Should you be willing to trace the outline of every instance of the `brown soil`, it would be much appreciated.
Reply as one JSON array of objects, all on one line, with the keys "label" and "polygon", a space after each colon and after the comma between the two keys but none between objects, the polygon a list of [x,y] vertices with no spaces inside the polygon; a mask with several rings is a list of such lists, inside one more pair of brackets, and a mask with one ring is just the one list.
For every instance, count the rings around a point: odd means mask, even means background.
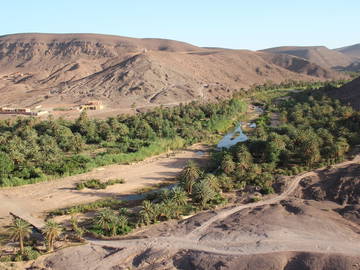
[{"label": "brown soil", "polygon": [[[112,165],[94,169],[90,172],[86,173],[31,185],[9,188],[4,188],[0,189],[0,225],[7,225],[10,217],[9,211],[27,220],[38,227],[43,227],[44,212],[78,204],[97,200],[110,197],[116,197],[120,198],[133,193],[137,190],[167,181],[174,178],[177,174],[185,165],[188,160],[192,159],[200,163],[207,156],[197,154],[198,151],[206,151],[207,147],[203,145],[195,145],[186,150],[177,152],[173,154],[169,153],[147,159],[141,162],[128,165]],[[88,189],[80,190],[76,190],[75,184],[84,180],[93,178],[103,180],[119,178],[125,179],[125,183],[107,187],[105,190],[94,190]]]},{"label": "brown soil", "polygon": [[360,59],[360,44],[356,44],[354,45],[348,46],[336,49],[336,51],[338,51],[342,53],[352,57],[356,57]]},{"label": "brown soil", "polygon": [[[345,270],[360,269],[360,224],[344,219],[336,210],[343,205],[337,204],[337,194],[347,193],[356,196],[357,187],[351,183],[353,175],[358,171],[360,156],[352,161],[342,163],[329,170],[319,170],[303,174],[292,178],[282,194],[270,196],[259,202],[243,205],[236,205],[221,209],[205,212],[179,222],[173,221],[152,226],[130,239],[109,241],[92,240],[86,245],[62,250],[53,255],[43,257],[32,265],[33,269],[245,269],[249,270],[266,269],[309,269],[313,270],[328,269]],[[317,201],[307,197],[307,190],[316,184],[330,194]],[[356,201],[348,201],[348,206],[357,206]],[[342,180],[336,182],[340,174]],[[344,184],[347,188],[343,189]]]},{"label": "brown soil", "polygon": [[302,59],[305,59],[320,66],[325,68],[344,69],[350,65],[358,60],[355,56],[348,55],[336,50],[332,50],[327,48],[323,46],[310,46],[306,47],[296,46],[291,46],[289,47],[282,47],[270,48],[262,51],[264,51],[269,53],[285,55],[290,55],[298,57]]},{"label": "brown soil", "polygon": [[157,39],[138,39],[114,36],[83,34],[18,34],[0,37],[0,80],[1,106],[28,107],[34,108],[39,105],[57,116],[72,117],[79,114],[77,110],[65,111],[51,111],[55,108],[70,108],[93,99],[102,100],[107,109],[103,112],[98,110],[92,114],[110,115],[128,111],[131,107],[140,108],[150,108],[158,104],[173,105],[194,100],[213,100],[229,96],[236,91],[242,91],[252,85],[271,81],[277,83],[287,80],[313,80],[336,79],[344,76],[319,65],[290,55],[279,57],[271,54],[244,50],[233,50],[202,48],[176,41]]},{"label": "brown soil", "polygon": [[328,93],[331,97],[340,99],[342,102],[353,107],[354,109],[359,110],[360,110],[360,78],[357,78],[352,81],[346,84],[338,89],[328,91]]}]

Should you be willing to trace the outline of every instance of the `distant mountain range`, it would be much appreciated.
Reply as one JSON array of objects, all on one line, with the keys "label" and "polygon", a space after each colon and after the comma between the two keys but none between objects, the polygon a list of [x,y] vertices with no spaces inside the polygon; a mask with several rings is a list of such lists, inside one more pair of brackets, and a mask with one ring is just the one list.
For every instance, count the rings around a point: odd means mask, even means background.
[{"label": "distant mountain range", "polygon": [[336,49],[336,51],[340,52],[351,57],[354,57],[360,59],[360,44],[354,44],[356,45],[348,46]]},{"label": "distant mountain range", "polygon": [[355,69],[358,59],[357,55],[359,44],[331,51],[325,47],[281,47],[261,51],[235,50],[216,48],[202,48],[183,42],[161,39],[139,39],[116,36],[89,34],[15,34],[0,37],[0,92],[2,96],[0,105],[33,107],[41,105],[64,106],[83,103],[90,99],[102,100],[108,108],[124,108],[150,106],[161,104],[174,104],[200,99],[210,100],[227,97],[237,91],[243,91],[253,85],[268,82],[278,83],[288,80],[323,80],[348,78],[347,74],[338,71],[347,70],[353,65]]},{"label": "distant mountain range", "polygon": [[324,46],[314,46],[302,47],[298,46],[288,47],[279,47],[267,49],[262,51],[278,54],[290,55],[302,58],[319,65],[325,68],[336,69],[334,70],[360,71],[360,67],[357,65],[360,61],[360,44],[355,45],[332,50]]}]

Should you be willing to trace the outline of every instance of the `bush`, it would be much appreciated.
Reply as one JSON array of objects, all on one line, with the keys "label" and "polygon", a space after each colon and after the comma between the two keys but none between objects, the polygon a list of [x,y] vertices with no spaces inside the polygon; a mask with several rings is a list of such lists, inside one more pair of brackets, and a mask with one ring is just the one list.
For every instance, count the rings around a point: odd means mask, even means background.
[{"label": "bush", "polygon": [[105,182],[102,182],[98,179],[91,179],[84,182],[81,182],[76,184],[76,188],[77,190],[81,190],[85,188],[94,189],[104,189],[108,186],[117,184],[121,184],[125,183],[125,180],[121,178],[117,179],[112,179]]},{"label": "bush", "polygon": [[227,176],[228,175],[223,174],[219,176],[218,179],[221,190],[225,192],[229,192],[233,191],[234,187],[234,183],[232,178]]},{"label": "bush", "polygon": [[24,252],[22,256],[24,260],[33,260],[37,259],[40,255],[40,253],[32,248],[33,247],[25,247],[24,250]]},{"label": "bush", "polygon": [[1,256],[0,257],[0,262],[9,262],[13,260],[12,256],[10,255],[3,255]]},{"label": "bush", "polygon": [[104,199],[93,202],[84,204],[77,205],[70,207],[62,209],[55,210],[49,213],[49,217],[56,216],[67,215],[71,214],[80,213],[84,213],[102,208],[113,208],[115,209],[120,207],[123,202],[119,200],[113,199]]}]

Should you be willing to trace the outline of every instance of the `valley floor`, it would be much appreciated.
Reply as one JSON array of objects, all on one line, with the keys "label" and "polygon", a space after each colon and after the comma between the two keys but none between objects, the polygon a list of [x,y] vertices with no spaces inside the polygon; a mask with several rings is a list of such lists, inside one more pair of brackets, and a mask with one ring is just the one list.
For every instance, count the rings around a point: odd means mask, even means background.
[{"label": "valley floor", "polygon": [[[0,226],[9,224],[10,216],[10,212],[25,219],[38,227],[42,227],[44,223],[44,212],[74,205],[93,201],[110,197],[124,198],[142,188],[147,188],[165,181],[172,180],[185,165],[188,160],[194,160],[199,161],[204,159],[204,155],[199,154],[207,150],[207,146],[198,144],[185,150],[172,153],[167,153],[152,157],[140,162],[128,165],[112,165],[94,169],[90,172],[45,182],[23,186],[0,189]],[[107,187],[106,189],[98,190],[77,190],[75,184],[83,180],[94,179],[106,180],[115,178],[121,178],[125,179],[125,183]]]},{"label": "valley floor", "polygon": [[[334,202],[310,200],[299,195],[304,185],[304,180],[309,178],[322,176],[325,169],[318,169],[291,178],[288,185],[282,193],[257,202],[243,205],[235,205],[213,211],[204,212],[179,222],[174,221],[153,225],[125,239],[103,241],[89,239],[89,243],[83,246],[62,250],[53,255],[43,257],[32,266],[38,267],[33,269],[106,269],[126,269],[130,266],[134,269],[360,269],[360,225],[342,217],[335,210],[341,206]],[[360,167],[360,155],[351,160],[332,166],[333,171],[346,169],[352,166]],[[252,256],[257,256],[257,263],[247,264]],[[216,268],[223,264],[225,268]],[[327,268],[334,264],[334,268]],[[266,261],[261,259],[267,257]]]}]

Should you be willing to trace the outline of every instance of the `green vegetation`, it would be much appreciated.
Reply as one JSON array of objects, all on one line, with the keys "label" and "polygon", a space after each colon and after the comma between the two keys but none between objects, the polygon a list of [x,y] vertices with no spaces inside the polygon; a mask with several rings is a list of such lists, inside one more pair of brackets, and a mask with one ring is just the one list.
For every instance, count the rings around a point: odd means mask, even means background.
[{"label": "green vegetation", "polygon": [[24,254],[24,240],[28,238],[30,238],[29,237],[31,233],[31,229],[30,224],[23,220],[18,218],[17,218],[13,220],[13,222],[10,227],[10,239],[13,241],[18,241],[19,243],[20,253],[23,254]]},{"label": "green vegetation", "polygon": [[85,188],[94,189],[104,189],[108,186],[117,184],[121,184],[125,183],[125,180],[121,178],[119,179],[113,179],[103,182],[102,182],[98,179],[92,179],[82,182],[76,184],[76,188],[77,190],[81,190]]},{"label": "green vegetation", "polygon": [[[49,216],[62,215],[71,215],[70,223],[73,232],[80,240],[85,232],[100,237],[112,237],[129,233],[138,226],[147,225],[171,219],[177,219],[204,209],[209,209],[226,202],[226,199],[221,194],[229,189],[227,184],[220,184],[220,178],[212,174],[207,174],[193,162],[189,162],[179,175],[180,184],[171,188],[172,189],[164,188],[158,191],[149,193],[145,199],[129,202],[130,208],[124,208],[124,203],[115,199],[101,200],[92,203],[79,205],[64,209],[57,210],[49,213]],[[76,213],[85,213],[92,212],[85,221],[79,223],[74,215]],[[188,180],[189,176],[192,180],[190,187]],[[191,187],[191,191],[183,189]]]},{"label": "green vegetation", "polygon": [[287,96],[290,93],[294,93],[299,92],[307,90],[330,89],[341,86],[347,82],[347,80],[327,81],[322,82],[320,81],[316,82],[312,82],[294,81],[290,80],[279,84],[275,84],[271,82],[264,83],[263,85],[256,85],[252,87],[249,91],[245,92],[241,92],[237,94],[238,97],[249,98],[254,102],[259,102],[263,104],[267,104],[271,103],[274,99]]},{"label": "green vegetation", "polygon": [[[351,147],[360,143],[360,113],[353,111],[351,107],[341,105],[338,100],[333,100],[323,94],[324,87],[319,90],[305,91],[297,93],[290,93],[288,99],[279,99],[266,104],[266,113],[257,119],[257,126],[247,142],[238,144],[229,149],[213,153],[213,168],[217,175],[225,175],[226,185],[237,187],[254,186],[258,188],[262,194],[273,193],[272,185],[275,177],[282,174],[291,175],[336,163],[342,161]],[[271,117],[274,113],[279,116],[280,125],[271,126]]]},{"label": "green vegetation", "polygon": [[55,223],[55,222],[50,220],[46,222],[44,230],[44,233],[47,245],[47,248],[50,252],[54,250],[54,244],[56,240],[60,235],[62,230],[59,224]]},{"label": "green vegetation", "polygon": [[86,112],[81,113],[78,119],[72,121],[61,119],[55,120],[50,117],[46,120],[35,118],[19,118],[0,121],[0,186],[13,186],[33,183],[61,176],[71,175],[86,172],[93,168],[115,163],[129,163],[142,160],[148,157],[209,139],[213,133],[223,132],[233,124],[246,109],[246,104],[236,97],[232,99],[214,104],[193,103],[170,108],[158,108],[153,111],[132,116],[122,115],[104,120],[92,120],[87,117]]},{"label": "green vegetation", "polygon": [[116,211],[108,209],[103,209],[97,213],[93,220],[93,224],[91,230],[93,232],[97,234],[108,236],[113,236],[125,234],[131,231],[131,228],[128,223],[128,217],[124,215],[120,214]]},{"label": "green vegetation", "polygon": [[71,109],[72,108],[61,107],[57,107],[52,109],[54,110],[52,111],[70,111]]},{"label": "green vegetation", "polygon": [[[261,194],[273,193],[273,183],[278,175],[291,175],[342,161],[353,146],[360,144],[360,114],[323,94],[323,92],[340,83],[326,84],[314,84],[315,88],[310,90],[308,85],[304,85],[301,91],[276,90],[271,86],[256,90],[250,95],[253,101],[261,102],[266,112],[256,120],[257,127],[249,134],[249,140],[238,144],[228,149],[213,152],[209,167],[206,171],[193,162],[189,162],[178,175],[178,185],[170,189],[166,188],[159,191],[149,193],[144,200],[133,201],[124,209],[124,202],[114,199],[107,199],[53,211],[48,215],[72,215],[70,222],[73,233],[81,240],[84,233],[89,233],[101,237],[112,237],[126,234],[139,226],[152,224],[171,219],[177,219],[204,209],[210,209],[226,203],[227,192],[238,191],[252,192],[253,196],[249,197],[251,203],[261,199]],[[129,117],[148,123],[147,129],[142,125],[137,136],[144,136],[144,129],[157,136],[153,137],[132,137],[131,132],[138,132],[125,118],[116,118],[119,125],[126,125],[128,130],[125,136],[129,141],[139,140],[149,144],[143,144],[133,152],[129,151],[130,147],[120,150],[122,139],[110,142],[90,143],[85,135],[79,135],[85,140],[82,158],[86,158],[85,168],[108,162],[129,161],[161,151],[166,151],[170,145],[184,145],[203,140],[205,135],[219,132],[229,126],[244,109],[239,97],[214,105],[201,105],[195,104],[169,109],[160,109],[150,113]],[[14,172],[17,165],[4,150],[0,155],[0,175],[6,180]],[[60,232],[60,226],[49,222],[45,233],[49,251]],[[120,180],[112,180],[102,183],[97,178],[79,184],[78,188],[103,188]],[[27,224],[13,225],[14,239],[20,242],[27,236]],[[100,146],[105,150],[94,156],[83,154],[89,149]],[[79,223],[74,214],[92,212],[84,217],[83,221]],[[30,255],[25,255],[26,247],[22,246],[20,259]],[[73,158],[72,152],[64,152],[63,158]],[[276,114],[277,124],[272,126],[272,118]],[[286,94],[287,98],[280,98]],[[153,116],[160,116],[157,120]],[[212,106],[216,112],[211,111]]]},{"label": "green vegetation", "polygon": [[78,213],[84,213],[96,210],[100,208],[113,208],[115,209],[121,206],[123,202],[122,201],[110,198],[106,198],[108,199],[104,199],[98,200],[94,202],[82,204],[66,208],[54,210],[49,213],[49,217],[65,215],[73,214]]},{"label": "green vegetation", "polygon": [[0,262],[23,261],[36,260],[42,253],[43,255],[46,251],[34,246],[40,241],[47,246],[47,251],[53,251],[55,242],[59,237],[62,232],[61,226],[53,221],[48,221],[45,226],[43,239],[39,239],[38,236],[34,237],[30,224],[23,220],[19,218],[14,218],[10,226],[6,235],[7,240],[14,242],[19,242],[19,249],[15,249],[11,252],[6,252],[6,254],[0,254]]}]

